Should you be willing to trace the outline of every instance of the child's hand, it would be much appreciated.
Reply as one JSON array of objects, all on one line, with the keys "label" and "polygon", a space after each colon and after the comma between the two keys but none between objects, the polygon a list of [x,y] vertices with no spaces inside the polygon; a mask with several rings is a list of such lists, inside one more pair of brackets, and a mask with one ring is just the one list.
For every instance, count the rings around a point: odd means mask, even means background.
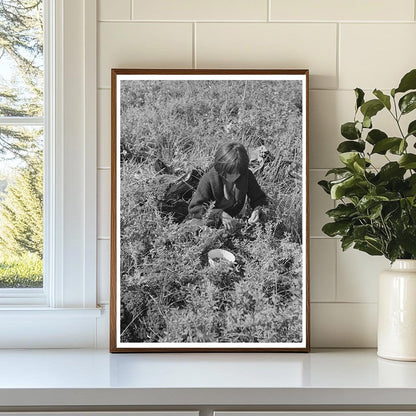
[{"label": "child's hand", "polygon": [[234,232],[236,228],[237,224],[237,220],[232,217],[224,211],[223,211],[221,216],[222,222],[226,230],[230,232]]},{"label": "child's hand", "polygon": [[248,223],[251,224],[258,223],[260,220],[260,211],[259,209],[255,209],[252,213],[249,219],[248,218]]}]

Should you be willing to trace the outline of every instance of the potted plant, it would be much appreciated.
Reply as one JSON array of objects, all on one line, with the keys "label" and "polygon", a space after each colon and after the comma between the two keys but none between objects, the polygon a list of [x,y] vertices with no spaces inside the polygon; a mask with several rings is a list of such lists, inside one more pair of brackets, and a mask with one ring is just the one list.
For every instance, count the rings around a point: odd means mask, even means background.
[{"label": "potted plant", "polygon": [[[328,170],[327,177],[332,174],[333,180],[320,180],[319,185],[338,203],[336,207],[326,212],[333,221],[324,225],[322,231],[330,237],[340,236],[343,251],[351,247],[373,255],[383,256],[391,261],[391,269],[381,273],[379,281],[379,304],[378,355],[385,358],[416,361],[416,155],[415,150],[416,120],[404,122],[405,116],[416,109],[416,69],[413,69],[402,78],[397,88],[393,88],[388,95],[378,89],[373,90],[373,97],[367,101],[363,90],[356,87],[355,115],[354,120],[341,125],[341,134],[346,140],[340,143],[337,149],[342,166]],[[387,111],[395,122],[395,132],[385,132],[377,129],[373,119],[378,113]]]}]

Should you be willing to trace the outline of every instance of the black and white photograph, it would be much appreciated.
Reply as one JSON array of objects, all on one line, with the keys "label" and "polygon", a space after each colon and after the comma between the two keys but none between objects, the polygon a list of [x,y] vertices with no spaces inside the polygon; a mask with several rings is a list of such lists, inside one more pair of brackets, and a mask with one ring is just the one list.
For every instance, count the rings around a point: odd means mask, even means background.
[{"label": "black and white photograph", "polygon": [[309,351],[309,327],[307,144],[308,70],[209,71],[205,70],[140,70],[112,69],[112,189],[111,284],[111,351],[278,351]]}]

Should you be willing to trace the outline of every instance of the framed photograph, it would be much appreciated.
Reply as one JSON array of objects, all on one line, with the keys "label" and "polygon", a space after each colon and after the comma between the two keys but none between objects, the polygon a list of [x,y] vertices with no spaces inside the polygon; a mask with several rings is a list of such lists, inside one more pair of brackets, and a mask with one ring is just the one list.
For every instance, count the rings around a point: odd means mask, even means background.
[{"label": "framed photograph", "polygon": [[308,160],[308,70],[176,70],[112,69],[112,159],[110,352],[285,351],[309,351],[309,267]]}]

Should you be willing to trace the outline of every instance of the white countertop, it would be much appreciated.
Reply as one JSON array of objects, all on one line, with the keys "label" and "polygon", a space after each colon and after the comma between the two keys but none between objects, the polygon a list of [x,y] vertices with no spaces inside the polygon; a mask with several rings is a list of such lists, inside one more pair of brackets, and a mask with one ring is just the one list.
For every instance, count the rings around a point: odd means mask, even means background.
[{"label": "white countertop", "polygon": [[165,406],[218,405],[274,405],[278,406],[309,405],[407,405],[416,406],[416,363],[397,362],[378,358],[375,350],[316,350],[310,353],[166,353],[111,354],[103,350],[0,350],[0,407],[29,406],[63,406],[102,405],[144,406],[161,405]]}]

